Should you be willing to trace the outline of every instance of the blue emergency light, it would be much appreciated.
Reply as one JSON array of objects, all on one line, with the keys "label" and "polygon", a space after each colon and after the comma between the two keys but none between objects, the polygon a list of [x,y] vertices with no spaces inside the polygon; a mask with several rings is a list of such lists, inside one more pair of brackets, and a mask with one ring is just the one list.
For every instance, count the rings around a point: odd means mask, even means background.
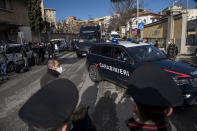
[{"label": "blue emergency light", "polygon": [[118,40],[115,38],[113,38],[112,41],[112,43],[118,43]]}]

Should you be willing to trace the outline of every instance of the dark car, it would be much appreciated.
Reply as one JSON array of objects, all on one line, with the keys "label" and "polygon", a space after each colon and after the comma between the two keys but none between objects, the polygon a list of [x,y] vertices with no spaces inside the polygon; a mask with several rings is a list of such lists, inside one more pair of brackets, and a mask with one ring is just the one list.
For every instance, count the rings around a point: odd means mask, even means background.
[{"label": "dark car", "polygon": [[87,54],[89,50],[93,43],[94,45],[95,42],[89,40],[85,40],[83,39],[82,41],[82,39],[77,43],[75,44],[75,48],[77,57],[87,56],[85,55]]},{"label": "dark car", "polygon": [[145,43],[138,44],[130,43],[123,43],[115,44],[111,43],[109,44],[94,44],[91,48],[87,57],[87,61],[86,63],[90,78],[92,81],[97,82],[103,80],[108,80],[117,84],[123,87],[123,88],[127,88],[128,82],[129,77],[135,69],[141,65],[146,62],[150,62],[155,64],[159,66],[164,70],[168,72],[181,90],[185,100],[185,104],[193,104],[196,102],[197,90],[197,68],[188,64],[180,62],[173,61],[168,59],[164,53],[153,46],[149,44],[143,44]]}]

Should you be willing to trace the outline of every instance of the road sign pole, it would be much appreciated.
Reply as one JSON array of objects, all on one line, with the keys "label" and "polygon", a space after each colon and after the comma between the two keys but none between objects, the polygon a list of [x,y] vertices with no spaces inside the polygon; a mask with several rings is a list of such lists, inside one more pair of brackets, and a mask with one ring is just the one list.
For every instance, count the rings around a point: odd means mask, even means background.
[{"label": "road sign pole", "polygon": [[143,30],[142,28],[140,32],[141,36],[141,40],[143,40]]}]

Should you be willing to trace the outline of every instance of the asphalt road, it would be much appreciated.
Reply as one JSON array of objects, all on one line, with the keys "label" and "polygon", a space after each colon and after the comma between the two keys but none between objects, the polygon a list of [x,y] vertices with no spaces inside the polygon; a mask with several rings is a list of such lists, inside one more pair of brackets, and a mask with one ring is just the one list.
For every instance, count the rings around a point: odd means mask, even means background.
[{"label": "asphalt road", "polygon": [[[85,65],[86,58],[77,58],[74,52],[63,52],[58,58],[63,68],[63,72],[60,77],[69,79],[74,82],[78,89],[80,95],[79,104],[89,106],[89,116],[94,124],[95,127],[100,131],[128,131],[124,121],[133,116],[132,107],[133,103],[131,99],[124,97],[124,90],[118,86],[106,81],[103,81],[99,83],[93,83],[90,79],[87,71]],[[37,91],[40,87],[40,79],[46,71],[46,65],[33,66],[30,71],[24,73],[16,74],[15,73],[11,74],[9,81],[0,85],[0,131],[26,131],[27,129],[26,125],[19,119],[18,115],[18,111],[28,98]],[[173,126],[173,131],[193,131],[197,130],[197,125],[195,124],[197,121],[197,105],[183,108],[177,108],[174,110],[174,114],[170,117],[170,121]]]}]

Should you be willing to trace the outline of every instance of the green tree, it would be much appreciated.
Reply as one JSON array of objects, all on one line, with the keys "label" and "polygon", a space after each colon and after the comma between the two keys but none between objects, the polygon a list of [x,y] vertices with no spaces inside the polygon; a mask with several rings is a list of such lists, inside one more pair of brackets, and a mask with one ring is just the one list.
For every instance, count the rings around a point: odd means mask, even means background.
[{"label": "green tree", "polygon": [[32,31],[39,32],[41,32],[43,29],[44,28],[44,24],[43,20],[41,16],[42,16],[41,7],[41,0],[27,0],[28,10],[29,21]]}]

